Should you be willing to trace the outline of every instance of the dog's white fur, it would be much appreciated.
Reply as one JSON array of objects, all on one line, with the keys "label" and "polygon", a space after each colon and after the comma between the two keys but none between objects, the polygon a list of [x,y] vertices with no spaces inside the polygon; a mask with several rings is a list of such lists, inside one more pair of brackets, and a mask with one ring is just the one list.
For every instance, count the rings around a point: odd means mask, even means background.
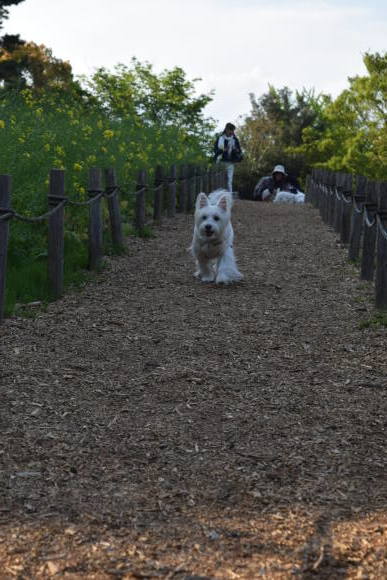
[{"label": "dog's white fur", "polygon": [[234,235],[231,220],[232,196],[227,190],[216,190],[208,196],[204,193],[199,193],[196,200],[195,220],[192,244],[190,249],[196,261],[197,269],[195,275],[204,282],[213,282],[227,284],[241,280],[242,276],[237,267],[233,249],[233,241]]},{"label": "dog's white fur", "polygon": [[305,194],[299,191],[295,194],[283,191],[278,191],[275,196],[273,200],[273,203],[282,203],[299,204],[303,204],[305,201]]}]

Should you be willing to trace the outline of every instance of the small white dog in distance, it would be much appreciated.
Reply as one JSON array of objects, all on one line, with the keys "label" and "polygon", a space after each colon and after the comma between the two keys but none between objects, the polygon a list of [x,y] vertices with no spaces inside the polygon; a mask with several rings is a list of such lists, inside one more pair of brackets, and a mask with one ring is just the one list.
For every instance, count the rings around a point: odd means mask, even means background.
[{"label": "small white dog in distance", "polygon": [[241,280],[242,276],[237,267],[233,249],[233,241],[234,235],[231,220],[232,194],[225,190],[216,190],[208,196],[200,192],[196,200],[195,221],[191,250],[197,264],[197,271],[195,275],[203,282],[215,282],[219,284],[227,284]]},{"label": "small white dog in distance", "polygon": [[299,191],[296,194],[288,192],[282,191],[278,191],[275,196],[273,200],[273,203],[282,203],[299,204],[303,204],[305,201],[305,194]]}]

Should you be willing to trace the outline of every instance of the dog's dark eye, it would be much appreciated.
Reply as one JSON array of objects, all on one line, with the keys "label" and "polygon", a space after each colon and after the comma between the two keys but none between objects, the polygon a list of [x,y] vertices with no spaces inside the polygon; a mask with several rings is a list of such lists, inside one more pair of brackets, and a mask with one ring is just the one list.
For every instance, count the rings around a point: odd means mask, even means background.
[{"label": "dog's dark eye", "polygon": [[216,221],[218,221],[220,219],[218,215],[216,215],[212,218]]},{"label": "dog's dark eye", "polygon": [[206,214],[205,216],[204,214],[202,217],[202,220],[206,220],[207,218]]}]

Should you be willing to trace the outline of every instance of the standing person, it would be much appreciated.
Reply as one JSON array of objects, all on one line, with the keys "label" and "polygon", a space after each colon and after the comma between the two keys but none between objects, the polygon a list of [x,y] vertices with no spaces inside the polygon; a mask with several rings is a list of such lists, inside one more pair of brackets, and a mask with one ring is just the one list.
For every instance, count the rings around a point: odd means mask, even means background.
[{"label": "standing person", "polygon": [[220,162],[224,164],[227,172],[227,185],[228,191],[232,193],[233,189],[233,184],[234,164],[241,161],[243,157],[239,141],[235,133],[235,126],[231,123],[227,123],[223,132],[217,139],[215,146],[215,162]]}]

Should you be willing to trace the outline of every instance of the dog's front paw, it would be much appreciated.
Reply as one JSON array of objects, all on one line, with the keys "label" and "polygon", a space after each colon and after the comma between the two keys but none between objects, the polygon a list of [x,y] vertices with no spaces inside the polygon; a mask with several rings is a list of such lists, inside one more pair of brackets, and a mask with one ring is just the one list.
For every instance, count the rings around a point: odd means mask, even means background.
[{"label": "dog's front paw", "polygon": [[215,279],[213,275],[201,275],[200,278],[203,283],[211,283],[215,281]]},{"label": "dog's front paw", "polygon": [[216,280],[216,284],[230,284],[232,283],[241,281],[243,277],[239,272],[233,273],[235,274],[230,275],[220,272],[217,276],[215,282]]},{"label": "dog's front paw", "polygon": [[233,282],[233,279],[232,279],[228,276],[225,274],[221,273],[217,275],[216,280],[215,279],[216,284],[228,284]]}]

